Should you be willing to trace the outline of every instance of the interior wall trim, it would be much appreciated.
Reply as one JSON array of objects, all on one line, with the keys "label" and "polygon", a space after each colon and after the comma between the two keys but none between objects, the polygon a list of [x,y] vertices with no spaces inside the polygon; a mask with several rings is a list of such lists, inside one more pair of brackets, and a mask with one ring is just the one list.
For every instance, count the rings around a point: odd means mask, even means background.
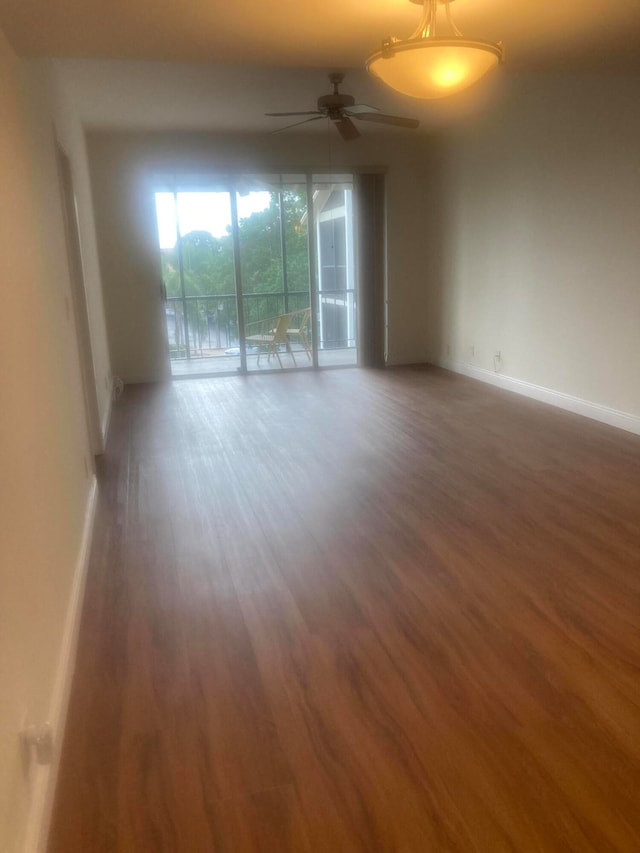
[{"label": "interior wall trim", "polygon": [[94,475],[87,499],[81,543],[75,567],[55,679],[48,720],[52,726],[54,737],[53,762],[47,766],[36,766],[33,778],[33,794],[28,819],[27,831],[23,849],[24,853],[45,853],[46,849],[65,728],[71,688],[76,660],[79,629],[96,513],[98,491],[97,480]]},{"label": "interior wall trim", "polygon": [[100,454],[105,453],[107,442],[111,419],[113,404],[113,394],[114,396],[113,382],[109,382],[109,393],[107,406],[102,420],[101,429],[101,445]]},{"label": "interior wall trim", "polygon": [[430,362],[446,369],[554,406],[627,431],[640,436],[640,417],[557,391],[480,367],[447,359],[431,358]]}]

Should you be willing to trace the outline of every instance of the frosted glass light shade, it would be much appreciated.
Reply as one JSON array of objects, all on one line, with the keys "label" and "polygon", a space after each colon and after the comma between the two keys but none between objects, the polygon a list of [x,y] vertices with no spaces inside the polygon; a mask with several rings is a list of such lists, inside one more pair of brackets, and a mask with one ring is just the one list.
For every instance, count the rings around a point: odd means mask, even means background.
[{"label": "frosted glass light shade", "polygon": [[395,43],[373,54],[368,60],[366,66],[369,71],[398,92],[420,99],[434,99],[449,96],[475,83],[502,60],[502,49],[500,45],[470,41],[458,38],[450,39],[419,38]]}]

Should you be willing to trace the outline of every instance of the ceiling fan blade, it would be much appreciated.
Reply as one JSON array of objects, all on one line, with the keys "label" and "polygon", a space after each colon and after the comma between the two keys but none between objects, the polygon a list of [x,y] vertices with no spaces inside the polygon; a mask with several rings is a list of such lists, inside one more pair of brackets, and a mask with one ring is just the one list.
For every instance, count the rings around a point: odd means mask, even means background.
[{"label": "ceiling fan blade", "polygon": [[355,115],[359,113],[377,113],[379,112],[378,108],[374,107],[364,104],[355,104],[344,109],[344,112],[348,115]]},{"label": "ceiling fan blade", "polygon": [[354,118],[361,120],[415,129],[420,125],[419,120],[408,118],[377,113],[363,113],[354,115]]},{"label": "ceiling fan blade", "polygon": [[312,111],[288,112],[265,113],[264,116],[277,117],[297,116],[308,115],[323,115],[317,110]]},{"label": "ceiling fan blade", "polygon": [[345,117],[335,122],[334,123],[343,140],[350,141],[360,137],[360,133],[359,132],[349,117]]},{"label": "ceiling fan blade", "polygon": [[311,118],[305,119],[303,121],[297,122],[275,130],[270,133],[277,134],[303,124],[304,124],[318,120],[325,117],[321,114],[319,115],[315,115]]}]

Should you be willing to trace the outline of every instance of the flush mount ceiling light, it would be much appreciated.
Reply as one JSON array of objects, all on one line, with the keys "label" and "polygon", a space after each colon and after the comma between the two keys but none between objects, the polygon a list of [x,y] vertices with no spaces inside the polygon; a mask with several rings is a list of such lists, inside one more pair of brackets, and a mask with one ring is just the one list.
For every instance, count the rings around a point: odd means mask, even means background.
[{"label": "flush mount ceiling light", "polygon": [[[424,6],[419,25],[409,39],[401,40],[391,37],[383,43],[382,49],[369,57],[366,64],[367,70],[395,90],[415,98],[432,99],[448,96],[472,85],[503,60],[503,45],[465,39],[457,28],[451,17],[449,0],[410,0]],[[443,36],[437,35],[437,18],[438,6],[444,6],[451,35]]]}]

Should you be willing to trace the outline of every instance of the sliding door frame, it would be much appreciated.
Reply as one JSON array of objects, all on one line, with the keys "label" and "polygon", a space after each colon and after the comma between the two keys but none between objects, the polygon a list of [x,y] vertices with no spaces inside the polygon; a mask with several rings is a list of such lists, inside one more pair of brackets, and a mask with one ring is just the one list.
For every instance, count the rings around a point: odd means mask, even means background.
[{"label": "sliding door frame", "polygon": [[243,375],[248,374],[246,351],[244,312],[244,303],[242,283],[241,260],[239,226],[237,204],[237,190],[231,181],[229,192],[231,211],[232,239],[233,247],[234,272],[238,325],[238,334],[241,362],[239,372]]},{"label": "sliding door frame", "polygon": [[[314,205],[314,178],[324,175],[348,176],[352,187],[351,222],[349,226],[354,238],[353,253],[353,275],[355,279],[355,305],[359,319],[362,312],[379,317],[380,310],[384,311],[384,305],[367,308],[363,305],[371,296],[380,297],[379,287],[375,287],[373,293],[362,285],[361,274],[371,273],[371,264],[361,260],[361,247],[385,239],[384,229],[375,228],[368,241],[362,240],[363,226],[366,230],[368,217],[362,215],[362,183],[360,179],[363,174],[377,176],[384,187],[384,172],[378,169],[364,172],[352,169],[305,168],[281,170],[272,173],[267,170],[237,173],[212,172],[206,175],[202,191],[206,192],[206,179],[222,187],[215,192],[228,192],[231,212],[231,230],[240,367],[227,371],[203,372],[203,376],[249,375],[254,373],[281,372],[281,368],[268,368],[258,371],[248,369],[245,329],[244,297],[241,262],[242,253],[238,214],[238,195],[240,184],[253,177],[279,177],[281,187],[272,191],[278,195],[283,288],[285,314],[290,307],[283,198],[288,183],[282,180],[288,176],[304,178],[304,182],[290,180],[290,185],[305,186],[308,241],[309,297],[311,332],[311,365],[300,365],[292,370],[312,370],[345,367],[353,365],[323,365],[319,363],[319,283],[318,278],[319,248],[316,244],[316,219]],[[165,187],[174,197],[179,270],[186,358],[190,353],[189,326],[185,289],[184,266],[177,198],[180,188],[180,173],[169,176],[159,176],[156,185]],[[356,331],[356,348],[358,364],[362,364],[360,353],[363,333],[366,327],[358,319]],[[376,282],[386,279],[384,267],[376,270]],[[364,358],[371,364],[379,360]],[[183,178],[192,177],[183,172]],[[380,255],[384,258],[384,245]]]},{"label": "sliding door frame", "polygon": [[313,193],[313,173],[306,173],[307,205],[309,272],[311,338],[312,358],[312,368],[319,369],[318,346],[318,336],[317,331],[319,327],[318,321],[318,268],[317,263],[318,259],[315,229],[315,217]]}]

